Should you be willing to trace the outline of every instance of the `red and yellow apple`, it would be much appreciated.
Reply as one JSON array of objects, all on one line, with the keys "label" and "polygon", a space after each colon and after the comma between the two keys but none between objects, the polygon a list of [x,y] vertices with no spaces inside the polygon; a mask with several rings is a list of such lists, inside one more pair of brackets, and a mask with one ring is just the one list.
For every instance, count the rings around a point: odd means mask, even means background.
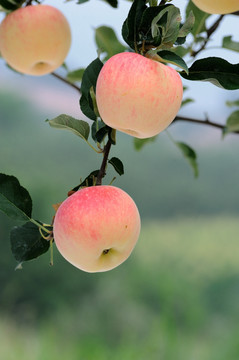
[{"label": "red and yellow apple", "polygon": [[60,206],[56,213],[53,226],[53,230],[55,243],[59,251],[66,260],[81,270],[88,272],[101,272],[113,269],[119,265],[127,259],[131,253],[138,239],[140,231],[140,216],[136,205],[132,198],[124,191],[119,188],[107,185],[83,188],[67,198]]},{"label": "red and yellow apple", "polygon": [[210,14],[225,14],[232,13],[238,11],[239,11],[239,0],[192,0],[195,5],[201,10]]},{"label": "red and yellow apple", "polygon": [[113,56],[105,63],[100,72],[97,80],[96,89],[96,99],[99,112],[102,119],[108,126],[138,138],[148,138],[156,135],[168,127],[175,117],[181,105],[183,90],[182,82],[178,73],[172,68],[163,64],[135,53],[125,52]]},{"label": "red and yellow apple", "polygon": [[63,64],[69,50],[71,43],[71,31],[67,20],[63,14],[56,8],[48,5],[31,5],[16,10],[7,15],[0,25],[0,53],[5,60],[12,68],[21,73],[38,76],[50,73]]}]

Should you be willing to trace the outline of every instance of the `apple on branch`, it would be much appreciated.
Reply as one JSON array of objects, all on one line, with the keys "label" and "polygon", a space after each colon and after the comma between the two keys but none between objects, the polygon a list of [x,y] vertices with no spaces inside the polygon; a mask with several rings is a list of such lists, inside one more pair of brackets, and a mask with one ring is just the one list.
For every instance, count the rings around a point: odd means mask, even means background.
[{"label": "apple on branch", "polygon": [[87,272],[101,272],[113,269],[122,263],[129,257],[138,239],[140,231],[140,216],[136,205],[132,198],[125,192],[119,188],[108,185],[101,185],[84,188],[76,192],[65,200],[60,206],[56,213],[53,226],[53,230],[55,243],[59,251],[65,259],[78,268]]},{"label": "apple on branch", "polygon": [[225,14],[232,13],[238,11],[239,11],[239,0],[192,0],[195,5],[201,10],[210,14]]},{"label": "apple on branch", "polygon": [[102,119],[108,126],[138,138],[148,138],[156,135],[168,127],[175,117],[181,105],[183,93],[183,88],[181,79],[177,71],[170,67],[141,55],[136,53],[124,52],[113,56],[105,63],[100,72],[97,80],[96,89],[96,99],[99,112]]},{"label": "apple on branch", "polygon": [[69,24],[64,15],[57,8],[47,5],[31,5],[16,10],[7,15],[0,25],[0,51],[2,56],[12,68],[21,73],[38,76],[50,73],[63,64],[69,50],[71,43],[71,32]]}]

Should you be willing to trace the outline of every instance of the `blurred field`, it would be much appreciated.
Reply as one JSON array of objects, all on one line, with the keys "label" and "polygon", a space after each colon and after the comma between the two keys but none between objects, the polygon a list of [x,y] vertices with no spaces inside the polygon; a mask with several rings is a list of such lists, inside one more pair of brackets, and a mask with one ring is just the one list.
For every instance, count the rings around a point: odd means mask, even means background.
[{"label": "blurred field", "polygon": [[[211,217],[206,219],[200,217],[148,222],[143,224],[142,234],[139,243],[129,260],[118,268],[108,273],[94,274],[86,274],[74,268],[56,254],[56,265],[52,268],[47,266],[47,254],[39,267],[36,261],[24,266],[23,271],[15,273],[19,284],[28,282],[30,277],[38,281],[34,290],[35,301],[25,298],[25,304],[20,298],[21,291],[15,293],[21,312],[2,314],[0,326],[0,358],[6,360],[22,359],[27,360],[55,360],[67,358],[73,360],[119,360],[123,359],[152,360],[239,360],[239,265],[238,218]],[[44,279],[49,282],[55,303],[46,315],[44,309],[54,300],[49,294],[49,285],[44,286]],[[30,318],[35,306],[39,307],[40,317]],[[39,304],[37,298],[44,297]],[[36,275],[37,268],[41,274]],[[61,292],[60,288],[64,289],[65,293]]]}]

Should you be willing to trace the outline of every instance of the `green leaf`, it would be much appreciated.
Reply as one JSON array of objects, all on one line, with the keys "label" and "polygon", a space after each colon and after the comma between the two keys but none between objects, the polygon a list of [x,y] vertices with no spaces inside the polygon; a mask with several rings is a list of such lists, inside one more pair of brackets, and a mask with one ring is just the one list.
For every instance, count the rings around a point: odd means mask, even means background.
[{"label": "green leaf", "polygon": [[189,1],[189,2],[186,9],[186,16],[187,18],[192,10],[193,13],[195,18],[195,22],[193,28],[191,32],[193,35],[195,37],[202,32],[206,31],[206,25],[205,23],[206,19],[211,15],[200,10],[192,1]]},{"label": "green leaf", "polygon": [[106,0],[106,2],[114,8],[117,8],[118,6],[118,0]]},{"label": "green leaf", "polygon": [[102,26],[95,29],[95,40],[97,45],[101,50],[107,54],[107,56],[103,59],[106,60],[116,54],[126,51],[126,47],[120,43],[113,29],[109,27],[105,26]]},{"label": "green leaf", "polygon": [[21,186],[17,178],[16,177],[3,174],[0,174],[0,210],[8,216],[16,220],[27,222],[31,218],[32,206],[32,201],[30,196],[27,190]]},{"label": "green leaf", "polygon": [[92,139],[96,142],[98,142],[96,135],[97,132],[102,128],[106,127],[105,123],[104,122],[100,120],[96,120],[96,121],[92,123],[91,129],[91,133]]},{"label": "green leaf", "polygon": [[14,10],[18,9],[25,1],[26,0],[10,0],[12,1],[6,0],[0,0],[0,4],[4,9],[13,11]]},{"label": "green leaf", "polygon": [[198,177],[198,171],[197,156],[194,150],[186,144],[182,142],[174,142],[176,146],[180,149],[183,155],[189,163],[191,166],[194,172],[194,176],[197,177]]},{"label": "green leaf", "polygon": [[239,131],[239,110],[233,112],[228,118],[226,122],[226,127],[224,131],[224,134],[231,132]]},{"label": "green leaf", "polygon": [[195,102],[195,100],[191,98],[186,98],[188,99],[183,100],[181,104],[181,108],[186,105],[190,103]]},{"label": "green leaf", "polygon": [[71,82],[78,82],[82,81],[82,78],[85,70],[84,68],[80,68],[80,69],[75,70],[67,73],[67,79]]},{"label": "green leaf", "polygon": [[182,77],[188,80],[197,81],[208,81],[217,86],[229,90],[234,90],[239,89],[239,64],[232,64],[221,58],[214,57],[205,58],[200,60],[195,61],[189,69],[189,75],[183,72],[181,74]]},{"label": "green leaf", "polygon": [[163,61],[164,62],[172,64],[177,66],[182,69],[188,74],[188,69],[187,65],[183,59],[179,56],[173,52],[165,50],[163,50],[158,52],[157,53],[157,54]]},{"label": "green leaf", "polygon": [[88,123],[82,120],[78,120],[70,116],[63,114],[62,114],[51,120],[46,120],[52,128],[53,127],[59,129],[64,129],[72,131],[75,134],[85,140],[88,140],[90,129],[90,127]]},{"label": "green leaf", "polygon": [[119,158],[113,157],[107,162],[113,166],[115,170],[120,176],[124,174],[124,167],[122,162]]},{"label": "green leaf", "polygon": [[231,107],[234,106],[239,106],[239,99],[235,101],[226,101],[226,105]]},{"label": "green leaf", "polygon": [[232,40],[232,36],[227,36],[223,38],[222,46],[223,48],[238,52],[239,52],[239,42],[236,42]]},{"label": "green leaf", "polygon": [[148,143],[152,142],[156,142],[155,141],[157,137],[157,135],[149,138],[142,139],[134,138],[134,146],[135,150],[139,151],[140,150]]},{"label": "green leaf", "polygon": [[95,93],[96,84],[99,73],[103,65],[99,58],[96,58],[85,70],[82,78],[81,89],[82,95],[80,99],[80,106],[83,113],[90,119],[95,121],[97,118],[97,114],[95,114],[93,100],[92,102],[91,92],[92,86]]},{"label": "green leaf", "polygon": [[188,17],[187,18],[185,22],[181,27],[178,34],[178,38],[184,38],[192,31],[195,21],[195,17],[193,13],[193,11],[189,11]]},{"label": "green leaf", "polygon": [[[51,242],[43,238],[39,231],[38,226],[31,222],[27,222],[22,226],[17,226],[12,229],[10,234],[11,250],[16,260],[20,263],[36,258],[48,251]],[[46,235],[48,234],[43,234]]]},{"label": "green leaf", "polygon": [[77,3],[78,4],[82,4],[89,1],[90,0],[78,0]]},{"label": "green leaf", "polygon": [[139,28],[140,23],[144,10],[147,9],[146,2],[146,0],[134,0],[130,9],[127,17],[123,24],[122,31],[122,36],[126,43],[127,43],[134,51],[137,47]]},{"label": "green leaf", "polygon": [[152,22],[151,26],[152,36],[156,38],[159,34],[161,28],[161,43],[163,44],[167,44],[171,47],[177,39],[178,37],[180,26],[181,20],[180,9],[172,5],[170,5],[161,11],[158,16],[155,17]]}]

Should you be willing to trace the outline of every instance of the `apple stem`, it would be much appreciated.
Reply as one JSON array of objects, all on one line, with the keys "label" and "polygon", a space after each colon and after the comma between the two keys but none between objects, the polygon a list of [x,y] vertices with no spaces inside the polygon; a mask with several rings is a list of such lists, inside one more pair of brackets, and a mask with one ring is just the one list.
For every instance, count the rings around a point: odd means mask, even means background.
[{"label": "apple stem", "polygon": [[108,141],[105,146],[103,150],[103,158],[101,166],[97,176],[96,185],[102,185],[102,180],[106,173],[106,169],[107,163],[108,158],[112,143],[111,142],[109,138]]}]

